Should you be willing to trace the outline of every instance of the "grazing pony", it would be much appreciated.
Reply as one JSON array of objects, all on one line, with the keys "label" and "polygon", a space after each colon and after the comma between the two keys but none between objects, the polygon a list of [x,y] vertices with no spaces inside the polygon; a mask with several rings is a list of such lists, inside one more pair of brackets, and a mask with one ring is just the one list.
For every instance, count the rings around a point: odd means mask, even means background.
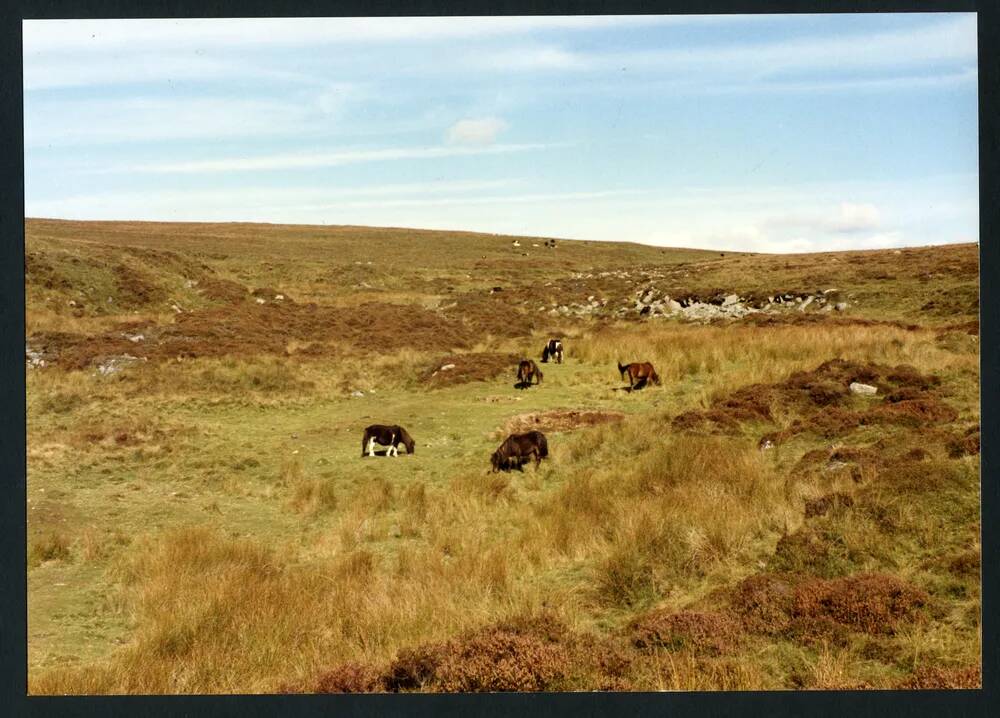
[{"label": "grazing pony", "polygon": [[386,456],[398,456],[398,446],[401,442],[405,447],[408,454],[413,454],[415,450],[415,442],[403,427],[396,425],[376,425],[366,427],[362,443],[362,458],[366,455],[375,456],[374,448],[376,444],[387,446]]},{"label": "grazing pony", "polygon": [[515,468],[523,472],[523,464],[534,459],[536,471],[542,459],[548,457],[547,439],[540,431],[531,431],[526,433],[509,435],[491,456],[492,474],[501,470],[508,471]]},{"label": "grazing pony", "polygon": [[517,374],[518,383],[523,386],[527,386],[531,384],[533,378],[538,385],[542,381],[543,375],[533,360],[527,359],[522,359],[519,364]]},{"label": "grazing pony", "polygon": [[658,385],[660,384],[660,378],[654,369],[652,364],[648,362],[642,362],[630,363],[624,366],[618,360],[618,369],[623,380],[628,374],[629,386],[630,389],[638,389],[643,387],[649,382]]},{"label": "grazing pony", "polygon": [[541,360],[544,364],[548,362],[549,357],[552,357],[557,363],[561,364],[563,357],[563,346],[561,340],[553,338],[548,341],[543,350]]}]

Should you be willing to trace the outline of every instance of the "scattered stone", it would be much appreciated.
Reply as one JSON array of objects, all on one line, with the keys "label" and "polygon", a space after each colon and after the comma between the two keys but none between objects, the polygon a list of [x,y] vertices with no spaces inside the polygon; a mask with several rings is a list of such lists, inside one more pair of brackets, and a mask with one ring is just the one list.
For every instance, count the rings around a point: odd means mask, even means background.
[{"label": "scattered stone", "polygon": [[848,303],[846,302],[839,302],[833,307],[837,310],[835,311],[841,312],[845,311],[848,307]]},{"label": "scattered stone", "polygon": [[260,305],[266,304],[265,303],[265,299],[259,297],[257,298],[256,299],[256,303]]},{"label": "scattered stone", "polygon": [[440,367],[439,371],[447,371],[452,369],[456,366],[454,363],[450,363],[444,365]]},{"label": "scattered stone", "polygon": [[724,306],[729,306],[735,304],[739,301],[739,296],[735,294],[731,294],[724,297],[722,304]]},{"label": "scattered stone", "polygon": [[26,342],[26,356],[27,368],[31,369],[34,368],[41,368],[46,366],[46,362],[42,353],[42,352],[34,350]]},{"label": "scattered stone", "polygon": [[852,382],[849,386],[851,392],[860,395],[875,395],[878,391],[877,387],[856,382]]},{"label": "scattered stone", "polygon": [[804,312],[810,303],[813,301],[814,297],[811,296],[806,298],[804,302],[798,308],[800,312]]},{"label": "scattered stone", "polygon": [[111,357],[106,360],[97,367],[98,374],[102,376],[108,376],[119,372],[124,368],[132,365],[140,361],[146,361],[146,359],[125,354],[119,356]]},{"label": "scattered stone", "polygon": [[284,299],[284,295],[280,294],[276,294],[274,298],[276,301],[283,301]]},{"label": "scattered stone", "polygon": [[363,397],[365,393],[359,390],[356,390],[351,393],[352,398],[353,397]]}]

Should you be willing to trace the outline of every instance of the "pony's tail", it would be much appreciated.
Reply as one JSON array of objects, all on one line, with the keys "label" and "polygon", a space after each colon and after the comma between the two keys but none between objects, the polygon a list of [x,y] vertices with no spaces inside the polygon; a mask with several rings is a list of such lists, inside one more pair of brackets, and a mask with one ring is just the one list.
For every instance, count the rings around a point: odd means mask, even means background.
[{"label": "pony's tail", "polygon": [[547,440],[545,436],[541,434],[539,445],[539,457],[544,458],[548,456]]},{"label": "pony's tail", "polygon": [[541,383],[541,382],[543,378],[543,373],[539,370],[536,367],[535,373],[537,377],[537,383]]},{"label": "pony's tail", "polygon": [[654,370],[651,374],[651,378],[654,384],[659,385],[660,385],[660,378]]},{"label": "pony's tail", "polygon": [[624,377],[625,370],[627,369],[627,366],[623,366],[620,361],[619,359],[617,362],[617,366],[621,376]]}]

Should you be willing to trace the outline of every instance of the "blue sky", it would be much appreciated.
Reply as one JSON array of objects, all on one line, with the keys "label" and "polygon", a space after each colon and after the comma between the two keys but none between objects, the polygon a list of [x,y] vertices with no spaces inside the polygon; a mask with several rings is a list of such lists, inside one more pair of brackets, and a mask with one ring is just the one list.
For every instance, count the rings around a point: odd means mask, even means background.
[{"label": "blue sky", "polygon": [[66,218],[235,221],[423,227],[771,252],[906,246],[978,240],[978,165],[976,19],[974,14],[851,14],[782,16],[652,16],[606,17],[28,21],[24,23],[25,151],[26,216]]}]

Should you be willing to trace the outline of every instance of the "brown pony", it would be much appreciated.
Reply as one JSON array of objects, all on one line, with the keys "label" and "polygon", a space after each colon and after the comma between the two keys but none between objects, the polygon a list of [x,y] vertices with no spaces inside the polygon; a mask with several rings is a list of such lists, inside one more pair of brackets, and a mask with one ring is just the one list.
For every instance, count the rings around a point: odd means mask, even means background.
[{"label": "brown pony", "polygon": [[628,375],[630,389],[636,389],[641,388],[649,382],[659,385],[661,380],[650,362],[641,362],[631,363],[623,366],[618,360],[618,368],[623,380],[626,374]]},{"label": "brown pony", "polygon": [[522,359],[519,364],[517,374],[517,378],[519,383],[524,386],[529,386],[534,378],[536,385],[542,381],[543,375],[533,360],[527,359]]},{"label": "brown pony", "polygon": [[526,433],[509,435],[491,456],[492,472],[507,471],[513,468],[523,471],[522,465],[534,458],[536,471],[542,459],[547,457],[548,453],[546,436],[538,431],[531,431]]}]

